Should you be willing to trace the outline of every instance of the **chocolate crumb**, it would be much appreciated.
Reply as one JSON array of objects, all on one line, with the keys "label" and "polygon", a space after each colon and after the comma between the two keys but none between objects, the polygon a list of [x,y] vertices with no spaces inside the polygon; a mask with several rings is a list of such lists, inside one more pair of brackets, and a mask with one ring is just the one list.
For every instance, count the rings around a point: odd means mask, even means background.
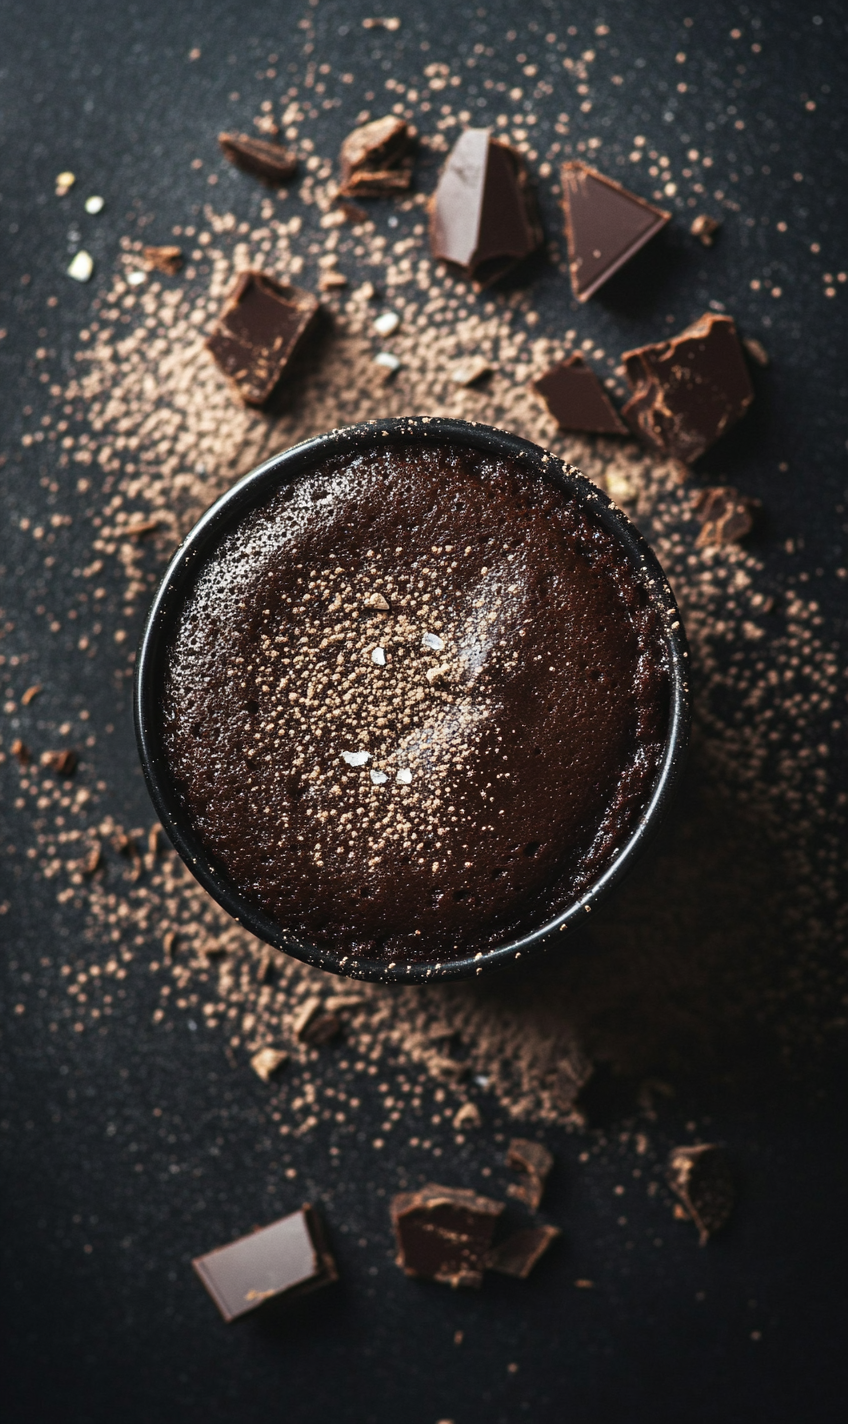
[{"label": "chocolate crumb", "polygon": [[712,1143],[692,1147],[679,1147],[672,1150],[669,1159],[668,1180],[698,1230],[700,1246],[706,1245],[709,1238],[725,1225],[732,1212],[735,1196],[732,1176],[727,1158],[722,1149]]},{"label": "chocolate crumb", "polygon": [[41,684],[36,684],[27,688],[21,696],[21,706],[28,706],[38,695],[43,689]]},{"label": "chocolate crumb", "polygon": [[169,962],[173,960],[177,942],[177,934],[173,931],[167,931],[163,937],[163,953],[165,960]]},{"label": "chocolate crumb", "polygon": [[513,1139],[509,1145],[506,1157],[507,1165],[526,1174],[526,1180],[518,1184],[510,1184],[507,1189],[508,1195],[524,1202],[535,1212],[540,1206],[547,1178],[553,1166],[554,1160],[552,1155],[543,1144],[525,1139]]},{"label": "chocolate crumb", "polygon": [[724,546],[741,542],[752,530],[757,513],[761,510],[761,501],[741,495],[733,486],[720,486],[706,489],[697,494],[694,507],[702,525],[696,544],[697,548],[712,545]]},{"label": "chocolate crumb", "polygon": [[344,217],[345,221],[350,223],[354,227],[364,225],[369,219],[369,213],[363,208],[354,203],[347,201],[339,201],[338,207]]},{"label": "chocolate crumb", "polygon": [[344,274],[334,271],[329,271],[324,273],[319,280],[319,288],[324,291],[339,290],[345,288],[348,284],[348,279]]},{"label": "chocolate crumb", "polygon": [[76,751],[69,749],[64,750],[50,751],[43,752],[40,759],[41,765],[49,768],[61,776],[66,777],[72,776],[76,768],[78,759]]},{"label": "chocolate crumb", "polygon": [[278,186],[288,181],[295,175],[298,165],[297,157],[280,144],[243,134],[222,133],[218,134],[218,142],[226,158],[237,167],[273,186]]},{"label": "chocolate crumb", "polygon": [[384,197],[410,189],[412,175],[412,159],[410,153],[413,137],[412,131],[405,121],[391,114],[365,124],[352,131],[345,139],[340,150],[341,179],[340,194],[346,197]]},{"label": "chocolate crumb", "polygon": [[285,1052],[269,1047],[265,1047],[256,1052],[250,1059],[250,1065],[256,1074],[266,1083],[270,1082],[273,1075],[287,1062],[288,1056]]},{"label": "chocolate crumb", "polygon": [[174,245],[150,246],[143,247],[142,256],[148,269],[160,271],[167,275],[173,276],[178,274],[183,266],[184,259],[181,247]]},{"label": "chocolate crumb", "polygon": [[541,1257],[561,1234],[561,1229],[552,1225],[542,1225],[518,1230],[491,1249],[486,1261],[487,1268],[525,1280]]},{"label": "chocolate crumb", "polygon": [[334,1014],[326,1013],[313,1017],[300,1033],[299,1037],[303,1042],[316,1046],[323,1046],[328,1044],[340,1035],[342,1026],[340,1021]]},{"label": "chocolate crumb", "polygon": [[756,364],[764,368],[768,367],[770,363],[770,359],[768,353],[762,343],[756,338],[747,337],[742,339],[742,343],[747,353]]},{"label": "chocolate crumb", "polygon": [[417,1191],[398,1194],[392,1199],[391,1214],[398,1247],[397,1263],[408,1276],[420,1276],[456,1287],[462,1285],[477,1287],[481,1285],[495,1227],[504,1209],[503,1204],[468,1190],[428,1184]]},{"label": "chocolate crumb", "polygon": [[481,1126],[482,1122],[480,1111],[475,1103],[468,1101],[460,1106],[453,1118],[453,1127],[457,1130],[471,1127],[475,1128]]},{"label": "chocolate crumb", "polygon": [[28,766],[31,760],[31,753],[29,748],[21,739],[15,738],[11,745],[11,751],[21,766],[24,767]]},{"label": "chocolate crumb", "polygon": [[469,387],[480,381],[485,377],[491,374],[492,370],[491,364],[483,358],[475,357],[467,360],[455,368],[451,375],[451,380],[454,384],[465,387]]},{"label": "chocolate crumb", "polygon": [[122,532],[127,536],[133,538],[142,538],[156,531],[159,527],[159,520],[147,520],[133,523],[125,527]]},{"label": "chocolate crumb", "polygon": [[721,221],[707,215],[703,214],[695,217],[692,222],[690,228],[691,235],[697,237],[704,246],[710,247],[714,244],[715,236],[721,227]]},{"label": "chocolate crumb", "polygon": [[102,850],[100,842],[96,841],[92,845],[83,860],[81,866],[82,873],[87,876],[93,876],[101,865],[102,859]]}]

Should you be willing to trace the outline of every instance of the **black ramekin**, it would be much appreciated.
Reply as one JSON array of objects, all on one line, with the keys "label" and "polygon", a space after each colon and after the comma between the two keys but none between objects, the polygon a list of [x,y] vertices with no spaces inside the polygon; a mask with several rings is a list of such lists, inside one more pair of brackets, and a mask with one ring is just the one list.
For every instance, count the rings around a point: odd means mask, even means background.
[{"label": "black ramekin", "polygon": [[[682,622],[671,588],[651,548],[624,514],[594,484],[543,449],[512,434],[483,425],[439,417],[420,416],[365,423],[318,436],[272,458],[241,479],[204,514],[173,557],[149,611],[138,651],[134,695],[135,726],[141,761],[148,788],[163,828],[195,878],[247,930],[276,948],[324,970],[366,980],[417,983],[473,976],[503,967],[555,946],[566,932],[586,922],[587,916],[625,875],[658,826],[679,782],[689,731],[689,658]],[[357,452],[388,439],[393,443],[428,442],[466,446],[494,455],[518,457],[590,507],[598,520],[619,541],[661,613],[669,662],[671,703],[666,747],[652,795],[635,830],[610,866],[575,902],[533,931],[490,950],[432,964],[393,965],[345,955],[295,939],[243,897],[224,872],[206,854],[172,780],[162,744],[160,708],[169,641],[183,603],[198,570],[223,537],[251,508],[266,501],[275,489],[303,474],[332,454]]]}]

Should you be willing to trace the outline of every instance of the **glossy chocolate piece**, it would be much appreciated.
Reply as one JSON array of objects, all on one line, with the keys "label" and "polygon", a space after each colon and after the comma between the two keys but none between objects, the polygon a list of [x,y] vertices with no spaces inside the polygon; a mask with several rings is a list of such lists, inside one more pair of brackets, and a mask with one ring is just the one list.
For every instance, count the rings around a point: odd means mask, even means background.
[{"label": "glossy chocolate piece", "polygon": [[450,154],[431,203],[430,234],[433,255],[459,268],[479,290],[493,284],[538,248],[544,239],[535,199],[521,156],[506,144],[493,138],[488,129],[468,129],[460,136]]},{"label": "glossy chocolate piece", "polygon": [[352,198],[385,197],[408,190],[412,180],[412,134],[408,124],[398,117],[390,115],[370,122],[352,131],[343,142],[340,152],[341,180],[339,192],[343,197]]},{"label": "glossy chocolate piece", "polygon": [[240,169],[261,179],[269,185],[277,186],[288,181],[295,175],[298,165],[297,157],[280,144],[248,135],[222,132],[218,136],[218,142],[226,158]]},{"label": "glossy chocolate piece", "polygon": [[418,1191],[398,1194],[392,1199],[391,1212],[398,1247],[397,1264],[410,1276],[420,1276],[454,1286],[480,1286],[497,1222],[504,1209],[503,1204],[465,1189],[456,1189],[429,1183]]},{"label": "glossy chocolate piece", "polygon": [[298,1211],[268,1226],[193,1260],[192,1265],[219,1309],[225,1321],[229,1322],[255,1309],[266,1300],[281,1295],[301,1294],[337,1279],[336,1264],[325,1243],[319,1220],[313,1207],[307,1204]]},{"label": "glossy chocolate piece", "polygon": [[751,531],[761,507],[760,501],[745,496],[732,486],[720,486],[701,490],[695,500],[695,511],[701,522],[701,529],[696,544],[699,548],[708,545],[724,546],[741,542]]},{"label": "glossy chocolate piece", "polygon": [[522,1182],[510,1184],[507,1189],[508,1195],[524,1202],[535,1212],[540,1206],[547,1178],[553,1166],[553,1156],[543,1144],[528,1139],[512,1139],[507,1152],[507,1165],[523,1173],[525,1178]]},{"label": "glossy chocolate piece", "polygon": [[734,1184],[729,1162],[722,1149],[712,1144],[703,1144],[692,1147],[679,1147],[672,1150],[669,1159],[668,1179],[671,1186],[699,1231],[699,1245],[706,1245],[709,1238],[724,1226],[731,1215],[735,1199]]},{"label": "glossy chocolate piece", "polygon": [[231,379],[246,405],[260,407],[269,399],[318,312],[319,302],[313,295],[301,289],[281,283],[261,272],[248,271],[241,274],[206,344],[221,370]]},{"label": "glossy chocolate piece", "polygon": [[562,1233],[560,1228],[550,1225],[542,1225],[518,1230],[493,1247],[486,1260],[486,1268],[521,1279],[526,1279],[535,1265],[550,1246]]},{"label": "glossy chocolate piece", "polygon": [[612,435],[628,435],[628,428],[620,418],[596,374],[578,354],[554,366],[533,382],[533,389],[541,396],[560,429]]},{"label": "glossy chocolate piece", "polygon": [[569,267],[573,292],[579,301],[586,301],[617,271],[629,261],[670,219],[671,214],[654,206],[579,160],[572,160],[563,164],[561,170],[562,200],[569,254]]},{"label": "glossy chocolate piece", "polygon": [[695,460],[742,417],[754,398],[749,372],[732,318],[707,312],[676,337],[624,353],[622,358],[633,394],[621,412],[624,418],[650,449],[688,463]]}]

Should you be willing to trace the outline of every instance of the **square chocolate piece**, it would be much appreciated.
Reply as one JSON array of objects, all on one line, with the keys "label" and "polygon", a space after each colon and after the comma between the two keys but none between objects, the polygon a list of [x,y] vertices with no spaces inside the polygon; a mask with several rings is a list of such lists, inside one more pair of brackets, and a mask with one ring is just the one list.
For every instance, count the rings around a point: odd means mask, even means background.
[{"label": "square chocolate piece", "polygon": [[409,1276],[420,1276],[456,1287],[462,1285],[480,1287],[496,1224],[504,1209],[504,1205],[466,1189],[457,1189],[428,1184],[418,1191],[398,1194],[392,1201],[391,1211],[398,1247],[397,1262]]},{"label": "square chocolate piece", "polygon": [[193,1260],[192,1265],[226,1321],[230,1322],[256,1308],[266,1300],[282,1294],[301,1294],[337,1279],[337,1270],[332,1256],[326,1246],[314,1208],[307,1204],[298,1211],[268,1226]]},{"label": "square chocolate piece", "polygon": [[634,393],[621,412],[624,418],[650,449],[688,463],[698,458],[746,412],[754,397],[750,376],[732,318],[707,313],[674,338],[624,353],[622,358]]},{"label": "square chocolate piece", "polygon": [[297,348],[317,315],[319,302],[310,292],[278,282],[263,272],[248,271],[241,274],[206,344],[219,367],[232,380],[244,402],[258,408],[267,402],[292,359]]}]

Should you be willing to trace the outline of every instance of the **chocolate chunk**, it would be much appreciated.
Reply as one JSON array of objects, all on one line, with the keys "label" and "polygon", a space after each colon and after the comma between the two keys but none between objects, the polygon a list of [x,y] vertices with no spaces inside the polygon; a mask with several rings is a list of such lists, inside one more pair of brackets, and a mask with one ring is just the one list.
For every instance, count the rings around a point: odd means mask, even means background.
[{"label": "chocolate chunk", "polygon": [[412,176],[412,162],[411,151],[413,136],[409,126],[403,119],[390,115],[370,122],[352,131],[343,142],[340,152],[341,177],[340,194],[345,197],[382,197],[409,190]]},{"label": "chocolate chunk", "polygon": [[297,170],[298,162],[296,157],[280,144],[243,134],[219,133],[218,143],[227,159],[242,170],[248,172],[274,187],[291,180]]},{"label": "chocolate chunk", "polygon": [[163,246],[144,246],[142,254],[145,265],[152,270],[157,270],[169,275],[177,275],[183,266],[183,252],[177,245],[165,245]]},{"label": "chocolate chunk", "polygon": [[490,1250],[486,1263],[487,1268],[522,1279],[526,1278],[553,1241],[561,1235],[560,1228],[550,1225],[543,1225],[518,1230]]},{"label": "chocolate chunk", "polygon": [[541,1202],[546,1181],[554,1162],[552,1154],[540,1143],[524,1139],[513,1139],[509,1145],[506,1158],[507,1165],[526,1174],[527,1180],[519,1184],[510,1184],[507,1190],[509,1195],[524,1202],[533,1210],[537,1210]]},{"label": "chocolate chunk", "polygon": [[542,398],[561,429],[607,434],[628,434],[628,428],[619,417],[596,374],[587,366],[578,354],[554,366],[533,382],[533,388]]},{"label": "chocolate chunk", "polygon": [[220,368],[232,380],[246,405],[260,407],[269,399],[318,311],[319,303],[313,295],[301,289],[283,284],[261,272],[248,271],[241,274],[206,344]]},{"label": "chocolate chunk", "polygon": [[652,205],[578,159],[563,163],[561,170],[562,197],[572,290],[579,301],[585,301],[640,250],[670,219],[671,214]]},{"label": "chocolate chunk", "polygon": [[669,1159],[668,1180],[698,1230],[700,1246],[706,1245],[708,1238],[725,1225],[731,1214],[735,1198],[732,1175],[725,1153],[714,1144],[705,1144],[693,1147],[679,1147],[672,1150]]},{"label": "chocolate chunk", "polygon": [[268,1083],[276,1072],[286,1063],[288,1056],[284,1051],[274,1049],[270,1047],[265,1047],[254,1053],[250,1060],[250,1064],[254,1071],[264,1082]]},{"label": "chocolate chunk", "polygon": [[328,1044],[341,1033],[341,1021],[333,1014],[325,1013],[314,1017],[300,1035],[301,1040],[312,1045],[319,1046]]},{"label": "chocolate chunk", "polygon": [[351,202],[341,201],[338,205],[345,221],[350,223],[354,227],[362,225],[369,220],[369,215],[367,211],[356,204]]},{"label": "chocolate chunk", "polygon": [[76,752],[70,749],[50,751],[43,752],[40,759],[41,765],[54,771],[59,775],[65,777],[72,776],[76,768],[78,759]]},{"label": "chocolate chunk", "polygon": [[757,514],[761,508],[761,502],[742,495],[732,485],[707,488],[699,493],[695,501],[695,509],[702,526],[696,543],[698,547],[738,543],[751,532]]},{"label": "chocolate chunk", "polygon": [[622,358],[634,393],[623,409],[622,416],[651,449],[689,463],[696,459],[741,418],[754,398],[749,373],[732,318],[706,313],[679,335],[671,339],[624,353]]},{"label": "chocolate chunk", "polygon": [[468,129],[460,136],[447,160],[431,204],[430,236],[433,255],[459,268],[481,290],[499,279],[538,248],[544,239],[535,199],[521,156],[506,144],[493,138],[487,129]]},{"label": "chocolate chunk", "polygon": [[468,1190],[429,1184],[415,1192],[401,1193],[392,1198],[391,1211],[398,1249],[397,1262],[409,1276],[421,1276],[454,1286],[480,1286],[496,1224],[504,1208],[502,1204]]},{"label": "chocolate chunk", "polygon": [[708,247],[713,245],[716,234],[722,225],[720,221],[710,216],[701,214],[695,217],[690,225],[690,233],[699,239],[703,245]]},{"label": "chocolate chunk", "polygon": [[337,1279],[336,1264],[326,1246],[318,1219],[313,1206],[306,1204],[298,1211],[268,1226],[193,1260],[192,1264],[227,1323],[251,1311],[268,1299],[282,1294],[299,1295]]}]

